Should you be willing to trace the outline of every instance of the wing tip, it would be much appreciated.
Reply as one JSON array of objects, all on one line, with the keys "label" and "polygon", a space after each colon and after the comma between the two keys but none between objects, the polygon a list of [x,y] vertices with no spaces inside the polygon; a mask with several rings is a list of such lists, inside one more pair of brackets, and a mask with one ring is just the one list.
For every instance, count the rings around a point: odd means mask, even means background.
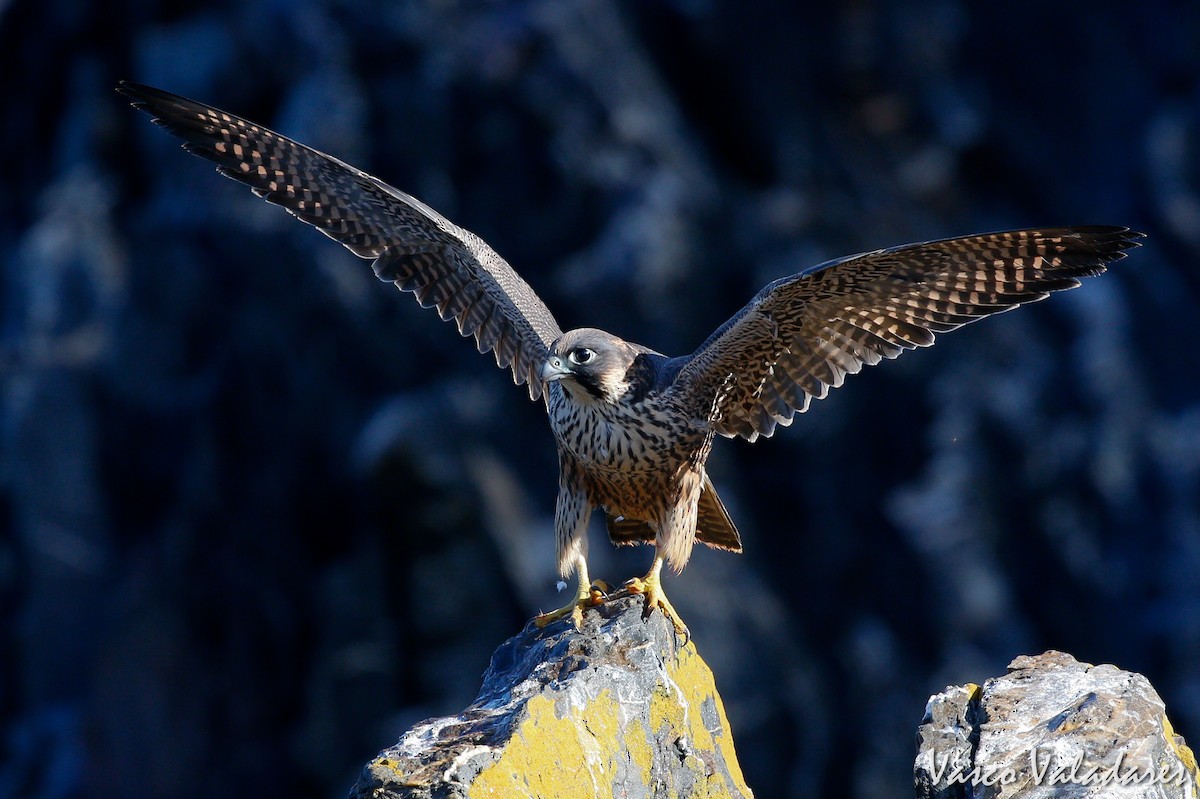
[{"label": "wing tip", "polygon": [[114,89],[119,94],[137,101],[151,88],[135,82],[122,79],[118,81]]},{"label": "wing tip", "polygon": [[1065,234],[1072,236],[1087,246],[1097,255],[1102,258],[1105,264],[1121,260],[1128,256],[1128,251],[1144,246],[1142,240],[1147,237],[1145,233],[1133,229],[1127,226],[1098,225],[1072,226],[1064,229]]},{"label": "wing tip", "polygon": [[135,108],[152,113],[158,113],[167,104],[183,105],[192,102],[181,96],[164,90],[127,80],[120,80],[114,88],[117,93],[129,99],[131,105]]}]

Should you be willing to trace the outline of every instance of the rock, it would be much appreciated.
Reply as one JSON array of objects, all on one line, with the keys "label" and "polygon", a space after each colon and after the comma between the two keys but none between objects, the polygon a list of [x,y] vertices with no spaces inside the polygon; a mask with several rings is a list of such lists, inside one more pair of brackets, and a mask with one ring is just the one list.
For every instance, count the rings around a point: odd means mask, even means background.
[{"label": "rock", "polygon": [[1200,777],[1194,755],[1166,718],[1164,703],[1145,677],[1111,666],[1080,663],[1068,654],[1050,651],[1038,656],[1021,656],[1010,663],[1006,675],[987,680],[986,684],[951,687],[931,698],[918,732],[918,752],[914,772],[917,797],[926,798],[986,797],[994,799],[1103,796],[1107,799],[1142,797],[1196,797]]},{"label": "rock", "polygon": [[643,620],[643,598],[620,593],[585,613],[582,632],[563,620],[541,629],[531,624],[495,651],[476,702],[457,715],[421,722],[367,765],[350,796],[363,799],[477,797],[698,797],[752,797],[740,770],[726,716],[711,673],[691,642],[683,643],[659,612]]}]

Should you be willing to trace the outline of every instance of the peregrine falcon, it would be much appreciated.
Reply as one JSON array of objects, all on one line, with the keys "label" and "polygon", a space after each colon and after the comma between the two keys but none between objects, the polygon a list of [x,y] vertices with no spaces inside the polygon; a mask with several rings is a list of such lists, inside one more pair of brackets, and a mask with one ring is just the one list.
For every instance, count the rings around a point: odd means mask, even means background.
[{"label": "peregrine falcon", "polygon": [[590,582],[586,563],[588,522],[594,508],[605,511],[608,534],[615,544],[652,543],[656,551],[648,574],[625,583],[627,590],[645,595],[645,613],[657,607],[685,635],[686,629],[663,593],[660,576],[663,564],[681,572],[696,542],[740,553],[741,539],[704,468],[716,435],[751,440],[772,433],[862,368],[933,343],[936,334],[1075,286],[1123,257],[1142,235],[1124,227],[1088,226],[1019,230],[910,244],[832,260],[770,283],[688,356],[670,357],[592,327],[563,331],[541,299],[511,267],[482,240],[409,195],[348,164],[225,111],[154,88],[124,82],[117,88],[163,127],[185,140],[184,149],[216,163],[217,169],[373,263],[374,273],[456,324],[461,335],[469,336],[537,400],[543,398],[559,454],[560,476],[555,525],[558,570],[564,578],[577,574],[576,598],[564,608],[538,617],[539,624],[570,616],[578,627],[583,609],[604,599],[600,586]]}]

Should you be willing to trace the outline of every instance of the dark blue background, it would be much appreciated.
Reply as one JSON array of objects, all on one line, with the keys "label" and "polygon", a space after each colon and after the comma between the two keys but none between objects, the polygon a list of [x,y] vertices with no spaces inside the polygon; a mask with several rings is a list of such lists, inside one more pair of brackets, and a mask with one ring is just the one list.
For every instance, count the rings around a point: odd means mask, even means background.
[{"label": "dark blue background", "polygon": [[[702,551],[667,589],[718,677],[749,784],[761,796],[907,796],[915,728],[930,692],[1001,673],[1012,656],[1055,648],[1144,673],[1160,690],[1178,730],[1200,742],[1200,269],[1200,8],[1195,4],[876,2],[765,5],[726,1],[459,3],[13,0],[0,6],[0,259],[4,272],[0,334],[0,797],[343,796],[364,762],[420,718],[457,711],[471,700],[491,651],[538,610],[555,606],[551,526],[557,467],[543,411],[449,327],[373,277],[368,265],[190,157],[111,90],[119,78],[148,83],[234,111],[375,173],[484,237],[543,295],[564,327],[600,326],[670,354],[687,353],[767,281],[837,255],[916,240],[1031,225],[1124,223],[1148,232],[1147,246],[1084,288],[945,337],[938,345],[855,377],[769,442],[719,442],[710,469],[747,543],[744,557]],[[645,570],[650,550],[615,551],[593,530],[593,573],[617,581]]]}]

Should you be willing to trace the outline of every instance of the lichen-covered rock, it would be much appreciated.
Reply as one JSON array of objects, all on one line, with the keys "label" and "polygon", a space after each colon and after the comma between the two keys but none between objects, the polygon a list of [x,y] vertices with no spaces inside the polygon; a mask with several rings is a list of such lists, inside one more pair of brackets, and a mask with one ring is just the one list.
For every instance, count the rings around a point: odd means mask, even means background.
[{"label": "lichen-covered rock", "polygon": [[660,613],[643,620],[641,597],[617,596],[585,614],[582,632],[563,621],[540,630],[531,624],[495,652],[476,701],[458,715],[421,722],[367,765],[351,796],[364,798],[525,797],[582,799],[586,797],[751,797],[738,764],[728,723],[711,673],[691,642],[683,644]]},{"label": "lichen-covered rock", "polygon": [[1038,656],[1022,656],[1010,663],[1007,675],[989,680],[981,687],[972,684],[950,688],[931,698],[918,733],[919,748],[914,773],[918,798],[1045,799],[1049,797],[1166,798],[1195,799],[1200,776],[1193,753],[1171,727],[1162,701],[1145,677],[1107,665],[1095,666],[1078,662],[1068,654],[1050,651]]}]

